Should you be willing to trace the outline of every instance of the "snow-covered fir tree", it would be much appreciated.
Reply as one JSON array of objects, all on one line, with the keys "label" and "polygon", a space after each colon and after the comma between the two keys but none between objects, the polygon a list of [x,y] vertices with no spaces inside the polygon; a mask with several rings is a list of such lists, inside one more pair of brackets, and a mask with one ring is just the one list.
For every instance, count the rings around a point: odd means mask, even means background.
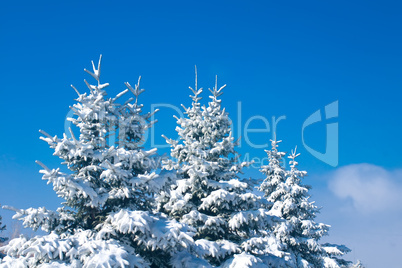
[{"label": "snow-covered fir tree", "polygon": [[[2,216],[0,216],[0,232],[2,232],[6,229],[6,225],[2,225]],[[9,239],[6,237],[0,237],[0,244],[1,244],[7,241]]]},{"label": "snow-covered fir tree", "polygon": [[209,267],[213,266],[230,267],[276,267],[284,253],[279,250],[280,246],[274,237],[269,237],[269,229],[277,218],[270,215],[268,210],[270,203],[250,192],[250,186],[246,180],[240,180],[238,176],[243,168],[250,163],[239,162],[239,156],[236,151],[236,143],[232,135],[231,124],[228,114],[222,107],[220,97],[225,86],[218,88],[217,83],[211,90],[210,101],[206,107],[200,104],[202,89],[197,88],[197,74],[195,88],[190,88],[193,94],[191,107],[185,108],[185,117],[177,119],[178,126],[176,128],[179,140],[165,138],[171,146],[171,159],[164,162],[164,168],[168,170],[175,170],[179,178],[170,193],[160,197],[160,210],[181,222],[196,228],[195,243],[191,250],[177,257],[174,264],[178,267]]},{"label": "snow-covered fir tree", "polygon": [[[62,138],[50,135],[43,131],[41,139],[47,142],[70,172],[64,173],[60,168],[52,169],[37,161],[43,168],[43,179],[52,185],[57,195],[65,200],[55,212],[44,208],[15,209],[15,219],[23,220],[23,226],[46,231],[46,235],[38,236],[28,239],[23,236],[12,240],[5,246],[1,248],[7,255],[0,263],[0,267],[160,267],[169,266],[171,256],[184,251],[193,241],[194,229],[158,213],[152,212],[155,195],[162,191],[174,176],[166,172],[157,174],[153,171],[159,167],[155,164],[156,149],[144,150],[141,146],[144,133],[153,123],[149,121],[151,114],[143,114],[138,98],[142,91],[138,84],[133,87],[126,82],[127,89],[112,98],[107,98],[105,89],[109,84],[100,82],[101,57],[97,69],[92,61],[93,72],[84,70],[96,80],[95,86],[85,81],[90,93],[81,93],[74,87],[78,95],[77,102],[71,108],[74,112],[74,117],[69,119],[79,131],[78,139],[71,128],[68,136],[65,132]],[[117,100],[130,91],[134,96],[121,104]]]},{"label": "snow-covered fir tree", "polygon": [[[21,236],[12,240],[0,249],[6,255],[0,262],[0,268],[22,267],[173,267],[177,268],[198,267],[244,268],[249,267],[326,267],[330,268],[351,267],[363,267],[360,262],[354,265],[340,257],[350,250],[344,246],[319,243],[320,238],[328,233],[329,225],[314,222],[319,209],[309,199],[308,191],[311,187],[301,184],[306,172],[297,169],[296,152],[291,152],[288,171],[282,166],[282,159],[286,154],[278,150],[278,141],[272,140],[272,149],[267,151],[269,163],[260,170],[267,176],[258,189],[265,195],[261,196],[253,193],[254,181],[250,179],[239,179],[244,167],[250,164],[239,160],[228,114],[222,106],[220,97],[225,86],[218,88],[217,81],[211,91],[210,100],[205,106],[200,104],[202,91],[197,84],[197,75],[190,108],[185,108],[185,117],[177,119],[178,140],[166,138],[171,147],[171,157],[160,167],[155,147],[148,150],[143,149],[144,133],[154,124],[150,120],[152,113],[144,114],[138,100],[143,91],[138,84],[133,87],[125,82],[127,89],[109,99],[106,93],[107,83],[100,83],[101,57],[96,68],[92,61],[93,71],[85,71],[96,80],[95,86],[85,81],[90,92],[82,94],[73,86],[78,95],[77,102],[71,108],[75,114],[70,120],[74,128],[60,138],[41,131],[44,139],[66,167],[51,169],[41,162],[43,177],[64,201],[56,211],[40,208],[19,209],[4,206],[17,212],[13,218],[21,220],[25,227],[42,230],[48,234],[28,238]],[[131,91],[134,96],[122,102],[123,96]]]},{"label": "snow-covered fir tree", "polygon": [[267,176],[260,186],[260,190],[268,201],[273,203],[270,213],[286,220],[277,224],[273,231],[274,236],[281,241],[285,251],[290,254],[286,259],[288,267],[347,267],[351,264],[339,257],[350,251],[347,247],[329,244],[320,244],[319,241],[322,236],[327,235],[330,226],[322,223],[317,223],[314,221],[319,209],[313,202],[309,201],[310,197],[308,193],[310,186],[302,184],[301,180],[308,174],[304,171],[298,170],[296,158],[298,155],[295,150],[288,156],[289,160],[290,171],[285,169],[282,160],[286,153],[278,151],[278,145],[281,141],[271,140],[271,150],[266,150],[269,162],[267,166],[262,166],[261,171]]},{"label": "snow-covered fir tree", "polygon": [[[6,225],[2,225],[2,218],[0,215],[0,233],[4,231],[6,229]],[[0,237],[0,244],[2,244],[8,240],[8,238],[6,237]],[[0,258],[3,258],[5,256],[3,252],[0,252]]]}]

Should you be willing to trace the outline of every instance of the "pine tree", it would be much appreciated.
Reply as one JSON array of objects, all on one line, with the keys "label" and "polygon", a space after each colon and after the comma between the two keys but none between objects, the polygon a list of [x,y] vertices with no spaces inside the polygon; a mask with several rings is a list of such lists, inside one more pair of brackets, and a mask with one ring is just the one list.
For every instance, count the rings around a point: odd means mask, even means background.
[{"label": "pine tree", "polygon": [[[0,215],[0,232],[2,232],[6,229],[6,225],[2,225],[2,218]],[[0,237],[0,244],[2,244],[8,240],[8,238],[6,237]],[[5,256],[3,252],[0,252],[0,258],[3,258]]]},{"label": "pine tree", "polygon": [[[2,218],[0,215],[0,232],[2,232],[6,229],[6,225],[2,225]],[[3,243],[9,239],[6,237],[0,237],[0,243]]]},{"label": "pine tree", "polygon": [[[0,232],[2,232],[6,229],[6,225],[2,225],[2,218],[0,215]],[[8,238],[6,237],[0,237],[0,244],[2,244],[8,240]],[[3,258],[5,256],[3,252],[0,252],[0,258]]]},{"label": "pine tree", "polygon": [[283,246],[283,250],[290,254],[286,259],[287,263],[290,267],[346,267],[350,263],[338,257],[350,251],[347,247],[329,244],[320,244],[318,239],[327,234],[330,226],[322,223],[316,223],[314,220],[320,209],[311,202],[310,203],[308,192],[311,187],[301,183],[302,178],[308,174],[304,171],[298,171],[296,157],[300,155],[295,150],[288,156],[289,160],[290,171],[284,168],[282,160],[286,153],[278,151],[278,145],[281,141],[271,140],[271,150],[266,150],[269,162],[267,166],[262,166],[261,171],[266,175],[266,179],[261,184],[260,189],[268,201],[273,203],[271,210],[271,214],[284,219],[286,221],[277,224],[273,231],[276,238],[280,240]]},{"label": "pine tree", "polygon": [[[264,249],[256,250],[257,237],[259,237],[259,231],[266,231],[273,223],[273,218],[268,213],[268,203],[256,195],[250,192],[250,185],[245,181],[238,179],[242,169],[250,163],[239,162],[239,156],[236,151],[236,143],[232,135],[230,119],[221,105],[222,90],[225,86],[218,88],[217,81],[211,92],[210,101],[207,106],[201,106],[200,102],[202,90],[197,87],[197,74],[195,88],[190,88],[192,92],[192,105],[188,108],[184,107],[186,117],[177,119],[178,126],[176,128],[180,140],[166,139],[171,146],[171,159],[164,162],[164,168],[168,170],[175,170],[179,178],[176,185],[168,196],[160,196],[160,209],[181,222],[196,228],[195,245],[187,254],[185,259],[183,255],[176,259],[175,265],[185,267],[197,266],[207,267],[214,265],[224,265],[221,267],[267,267],[259,256],[267,257],[281,254],[271,238],[271,248],[264,244]],[[199,260],[205,259],[208,264]]]},{"label": "pine tree", "polygon": [[[62,172],[60,168],[52,169],[37,161],[43,168],[43,179],[52,184],[57,195],[65,200],[56,212],[44,208],[14,209],[16,213],[14,218],[22,220],[25,227],[36,229],[40,228],[49,234],[28,239],[22,236],[13,240],[2,248],[7,255],[1,263],[1,267],[167,267],[172,254],[185,249],[193,240],[194,230],[159,213],[154,213],[154,199],[157,194],[165,189],[174,176],[166,172],[159,174],[154,173],[157,168],[156,149],[144,150],[141,146],[144,133],[154,123],[149,121],[151,114],[142,114],[142,106],[138,102],[138,97],[143,92],[138,83],[134,88],[126,82],[127,89],[112,98],[106,98],[105,88],[109,85],[100,83],[101,57],[97,68],[92,64],[93,72],[84,70],[98,82],[94,86],[84,80],[91,93],[81,93],[73,87],[78,95],[77,102],[72,108],[75,116],[69,119],[79,131],[79,139],[70,128],[70,138],[65,133],[62,138],[54,137],[43,131],[41,139],[47,142],[54,152],[68,168],[69,173]],[[129,91],[135,96],[120,104],[116,101]]]}]

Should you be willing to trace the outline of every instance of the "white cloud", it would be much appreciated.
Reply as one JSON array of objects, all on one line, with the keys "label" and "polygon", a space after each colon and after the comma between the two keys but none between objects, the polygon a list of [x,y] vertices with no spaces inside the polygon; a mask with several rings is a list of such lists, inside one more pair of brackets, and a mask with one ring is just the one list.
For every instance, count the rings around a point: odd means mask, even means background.
[{"label": "white cloud", "polygon": [[341,167],[328,174],[312,175],[318,179],[326,179],[329,187],[325,189],[313,185],[312,198],[318,205],[323,207],[316,220],[331,225],[329,236],[323,238],[322,242],[344,244],[352,250],[345,258],[354,262],[360,259],[366,267],[381,267],[394,268],[401,267],[398,257],[402,249],[402,173],[402,169],[396,170],[388,170],[378,166],[369,164],[357,164]]},{"label": "white cloud", "polygon": [[355,164],[339,168],[333,173],[329,182],[329,188],[336,196],[342,199],[350,199],[355,209],[360,212],[367,213],[384,212],[402,209],[402,170],[388,171],[381,167],[370,164]]}]

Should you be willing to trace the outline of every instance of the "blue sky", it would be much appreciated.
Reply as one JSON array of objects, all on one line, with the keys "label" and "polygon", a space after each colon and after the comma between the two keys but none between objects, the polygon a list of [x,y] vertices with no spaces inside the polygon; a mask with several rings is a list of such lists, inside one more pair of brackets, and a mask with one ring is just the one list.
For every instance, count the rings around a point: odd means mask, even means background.
[{"label": "blue sky", "polygon": [[[193,85],[195,64],[198,68],[199,84],[205,88],[212,87],[217,74],[220,84],[228,84],[222,99],[234,122],[235,136],[239,137],[238,128],[242,131],[242,145],[239,149],[243,156],[263,158],[265,153],[245,140],[244,130],[248,119],[250,128],[265,128],[264,121],[255,118],[266,118],[270,123],[270,132],[249,133],[248,138],[254,144],[264,144],[272,136],[272,117],[287,117],[278,123],[277,134],[283,141],[281,149],[288,152],[297,145],[300,152],[299,165],[311,174],[305,181],[313,186],[312,197],[323,208],[319,219],[333,226],[328,240],[349,245],[354,251],[349,255],[349,259],[360,259],[369,267],[396,267],[396,254],[402,250],[401,238],[402,208],[396,205],[401,188],[402,115],[399,103],[402,96],[402,4],[392,1],[256,1],[249,3],[243,1],[151,1],[147,2],[123,1],[116,3],[109,1],[71,1],[63,3],[52,1],[1,1],[0,6],[0,68],[1,86],[0,111],[2,118],[0,137],[0,203],[23,208],[42,206],[55,208],[58,200],[51,188],[42,181],[35,160],[40,160],[50,167],[58,167],[58,161],[44,142],[39,140],[39,128],[60,136],[64,130],[64,120],[76,96],[69,84],[85,91],[83,68],[90,68],[90,60],[97,61],[99,54],[103,54],[103,81],[111,83],[110,94],[115,94],[124,89],[123,81],[133,84],[142,76],[142,86],[147,91],[141,96],[145,112],[161,103],[177,106],[190,104],[188,87]],[[324,107],[338,100],[338,117],[321,121],[304,130],[305,144],[318,151],[325,152],[327,123],[339,123],[339,165],[333,168],[308,152],[302,141],[302,125],[308,117],[319,109],[324,117]],[[173,109],[162,108],[156,117],[160,121],[155,127],[155,143],[162,144],[161,133],[175,138]],[[387,266],[380,265],[375,253],[386,258]],[[10,222],[11,213],[3,211],[4,222]],[[247,174],[259,176],[256,171],[250,170]]]}]

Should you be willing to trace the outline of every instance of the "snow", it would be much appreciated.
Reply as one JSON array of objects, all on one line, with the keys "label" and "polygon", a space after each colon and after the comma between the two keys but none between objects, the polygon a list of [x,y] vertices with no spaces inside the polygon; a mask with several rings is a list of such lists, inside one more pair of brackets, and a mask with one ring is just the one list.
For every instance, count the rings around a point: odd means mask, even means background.
[{"label": "snow", "polygon": [[225,262],[222,266],[222,268],[235,268],[242,267],[246,268],[248,267],[259,268],[263,268],[267,267],[263,262],[261,259],[246,253],[244,252],[240,254],[235,254],[234,257]]}]

